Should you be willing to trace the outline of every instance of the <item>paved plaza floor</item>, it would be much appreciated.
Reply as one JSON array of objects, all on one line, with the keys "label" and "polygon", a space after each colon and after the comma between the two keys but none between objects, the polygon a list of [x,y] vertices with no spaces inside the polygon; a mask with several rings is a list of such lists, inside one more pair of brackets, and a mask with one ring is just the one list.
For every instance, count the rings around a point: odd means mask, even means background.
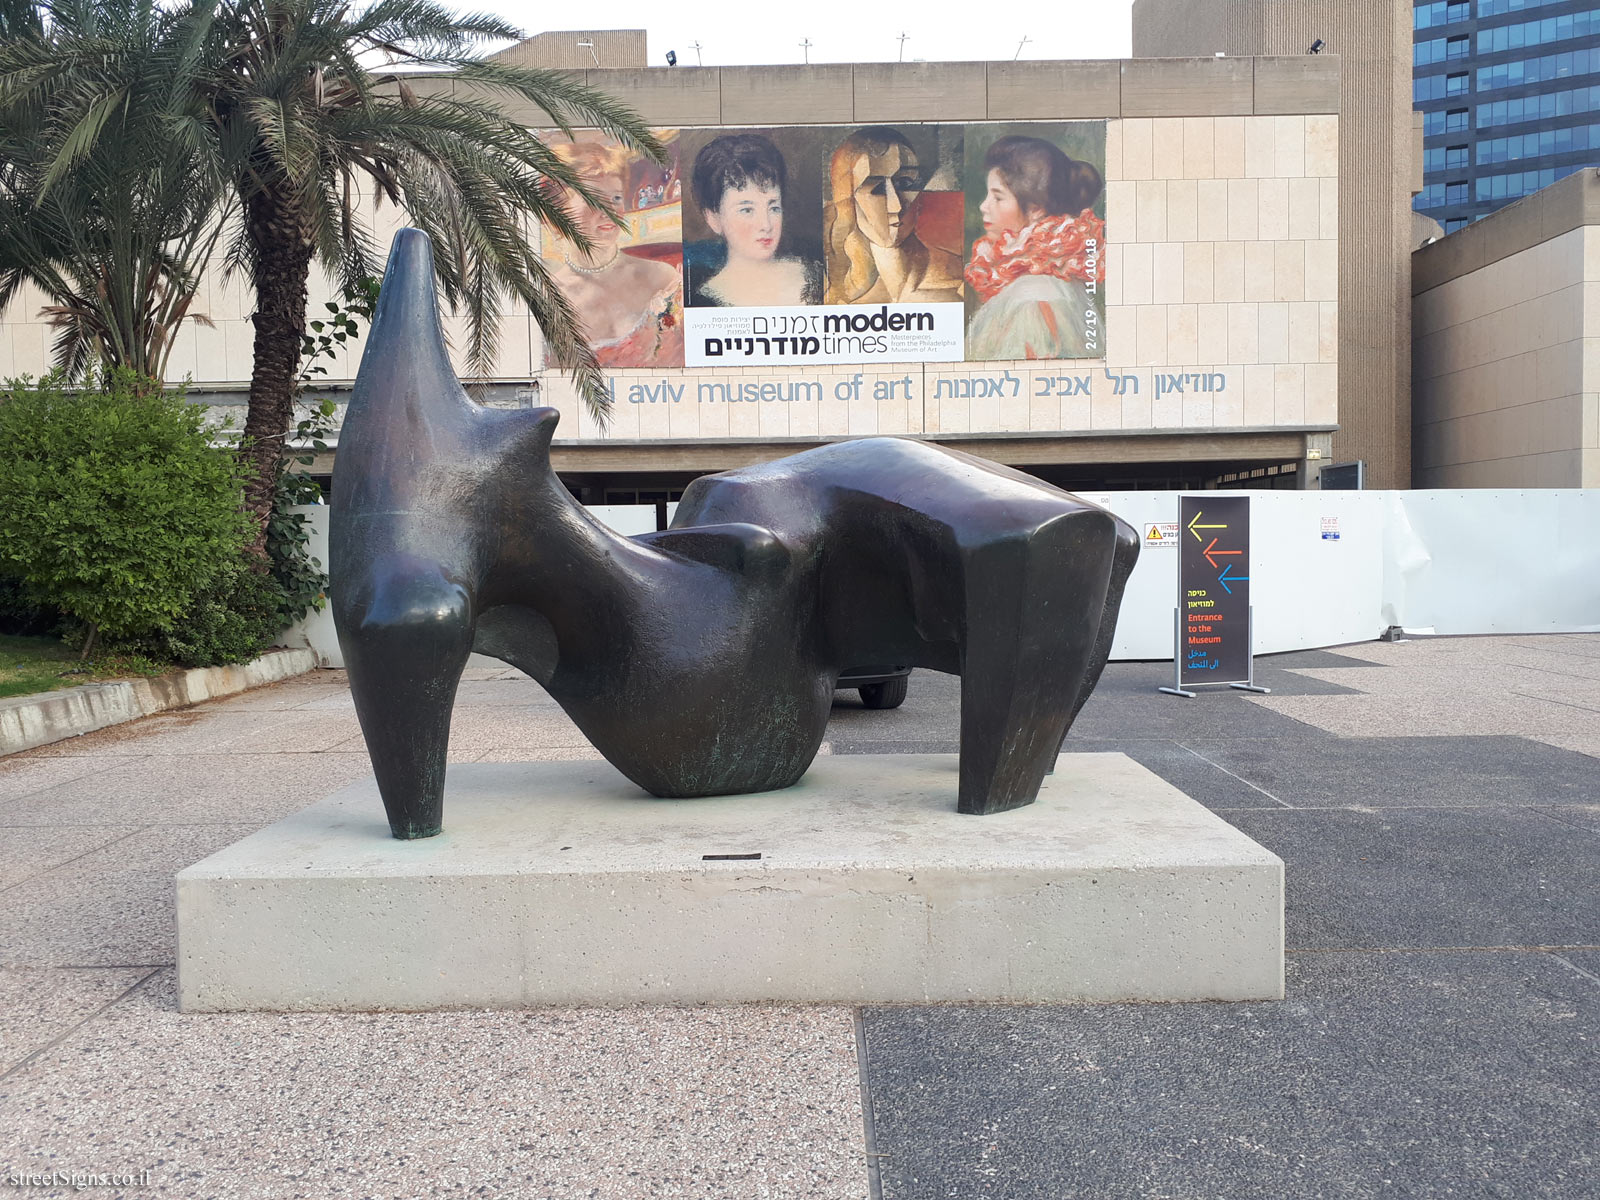
[{"label": "paved plaza floor", "polygon": [[[1304,1197],[1594,1198],[1600,1189],[1600,634],[1377,642],[1259,660],[1266,697],[1220,689],[1187,701],[1157,693],[1171,666],[1114,663],[1069,740],[1069,751],[1125,751],[1282,857],[1287,866],[1287,999],[1277,1003],[1018,1007],[832,1008],[774,1007],[320,1015],[180,1015],[175,1006],[173,873],[369,772],[343,673],[328,671],[0,760],[0,1186],[64,1171],[70,1182],[16,1186],[16,1195],[284,1198],[426,1197],[981,1200],[1289,1200]],[[511,671],[472,670],[460,691],[450,751],[455,762],[594,756],[570,721],[533,683]],[[919,670],[904,708],[872,712],[841,692],[824,750],[834,754],[956,750],[960,681]],[[71,1176],[135,1175],[135,1183],[74,1191]]]}]

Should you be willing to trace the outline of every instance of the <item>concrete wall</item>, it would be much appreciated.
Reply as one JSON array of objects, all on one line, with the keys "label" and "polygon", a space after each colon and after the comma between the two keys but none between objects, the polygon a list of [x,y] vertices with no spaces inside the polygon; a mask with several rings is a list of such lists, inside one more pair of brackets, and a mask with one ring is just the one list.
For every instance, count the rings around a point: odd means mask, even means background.
[{"label": "concrete wall", "polygon": [[[551,31],[534,35],[491,56],[495,60],[518,67],[570,70],[582,70],[594,68],[637,68],[647,65],[647,42],[645,29],[625,30],[587,30]],[[592,47],[581,46],[580,42],[591,42]]]},{"label": "concrete wall", "polygon": [[1600,487],[1600,172],[1586,170],[1415,252],[1414,305],[1415,484],[1420,487]]},{"label": "concrete wall", "polygon": [[[1340,429],[1333,441],[1335,458],[1366,460],[1371,487],[1408,487],[1411,463],[1409,251],[1409,203],[1417,173],[1411,112],[1411,4],[1396,0],[1134,0],[1133,43],[1135,55],[1299,55],[1308,85],[1318,71],[1336,71],[1340,89],[1340,242],[1345,249],[1340,271]],[[1313,58],[1305,52],[1318,37],[1326,43],[1323,53]]]}]

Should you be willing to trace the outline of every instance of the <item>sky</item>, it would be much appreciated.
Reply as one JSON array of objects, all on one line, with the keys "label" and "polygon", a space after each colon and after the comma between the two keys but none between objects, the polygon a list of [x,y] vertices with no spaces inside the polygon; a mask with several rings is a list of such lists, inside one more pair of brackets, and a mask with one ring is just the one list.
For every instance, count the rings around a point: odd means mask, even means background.
[{"label": "sky", "polygon": [[[776,4],[747,0],[689,0],[675,4],[637,0],[610,0],[595,28],[646,28],[650,66],[664,66],[666,50],[676,50],[679,65],[696,65],[695,43],[700,42],[699,60],[706,66],[800,63],[807,52],[812,63],[893,61],[903,53],[899,34],[908,35],[903,47],[904,60],[951,61],[1008,60],[1018,56],[1025,59],[1121,58],[1131,56],[1131,0],[1058,0],[1043,4],[1011,4],[990,11],[980,4],[925,0],[916,5],[877,5],[856,0],[797,0]],[[527,34],[579,27],[585,23],[577,12],[530,0],[478,0],[476,4],[519,25]]]}]

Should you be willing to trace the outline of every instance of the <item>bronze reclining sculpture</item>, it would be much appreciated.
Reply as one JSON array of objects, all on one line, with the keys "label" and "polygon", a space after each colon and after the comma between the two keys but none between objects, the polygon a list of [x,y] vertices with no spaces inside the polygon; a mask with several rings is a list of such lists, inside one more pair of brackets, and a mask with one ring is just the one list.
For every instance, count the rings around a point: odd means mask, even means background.
[{"label": "bronze reclining sculpture", "polygon": [[1136,532],[1112,514],[1021,472],[920,441],[884,437],[830,444],[774,462],[695,480],[667,531],[625,538],[596,523],[571,496],[549,465],[556,409],[492,410],[475,405],[462,391],[441,338],[428,238],[414,229],[397,234],[339,446],[331,529],[330,596],[355,704],[394,837],[415,839],[440,833],[450,715],[461,672],[473,650],[506,661],[541,682],[606,758],[642,789],[667,798],[783,789],[803,776],[822,742],[838,673],[865,662],[896,662],[961,675],[959,809],[992,814],[1031,803],[1107,659],[1124,585],[1139,552]]}]

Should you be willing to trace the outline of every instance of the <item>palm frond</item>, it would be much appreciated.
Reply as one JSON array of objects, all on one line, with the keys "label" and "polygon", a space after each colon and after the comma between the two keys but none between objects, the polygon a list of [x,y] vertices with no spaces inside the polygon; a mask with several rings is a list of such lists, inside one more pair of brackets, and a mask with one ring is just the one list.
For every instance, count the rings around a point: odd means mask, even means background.
[{"label": "palm frond", "polygon": [[[536,252],[541,224],[582,247],[587,243],[561,201],[568,192],[617,218],[601,197],[516,116],[532,107],[567,135],[591,127],[658,159],[663,149],[635,113],[573,75],[515,67],[479,57],[486,46],[520,35],[510,23],[491,13],[460,14],[433,0],[175,0],[43,0],[44,8],[10,11],[24,0],[0,0],[0,29],[23,31],[0,42],[0,302],[27,281],[46,288],[62,306],[57,351],[69,359],[98,344],[101,356],[141,342],[146,360],[162,360],[181,321],[206,319],[190,311],[201,269],[214,253],[225,278],[241,271],[260,284],[265,236],[302,236],[326,269],[348,284],[372,270],[381,254],[361,209],[365,194],[400,205],[436,241],[440,291],[466,316],[468,369],[480,375],[492,369],[502,314],[513,299],[529,307],[557,361],[571,374],[590,409],[602,420],[608,398],[578,318]],[[443,95],[423,90],[411,76],[368,66],[375,60],[445,71],[453,84]]]}]

